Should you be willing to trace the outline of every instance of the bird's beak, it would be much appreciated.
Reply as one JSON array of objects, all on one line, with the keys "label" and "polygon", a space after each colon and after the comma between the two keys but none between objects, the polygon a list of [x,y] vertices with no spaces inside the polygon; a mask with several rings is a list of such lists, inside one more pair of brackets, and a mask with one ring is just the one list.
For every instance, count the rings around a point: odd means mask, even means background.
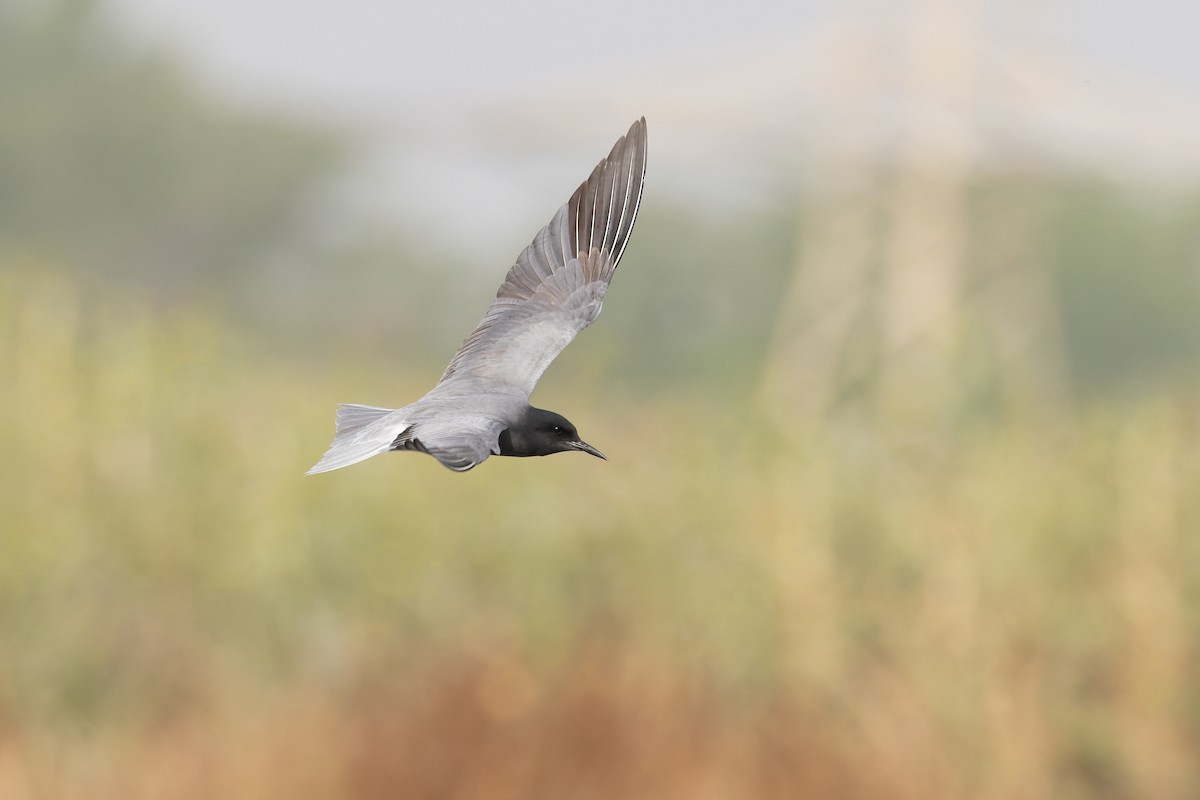
[{"label": "bird's beak", "polygon": [[567,443],[571,448],[590,454],[603,460],[607,460],[606,456],[594,447],[582,441],[576,441]]}]

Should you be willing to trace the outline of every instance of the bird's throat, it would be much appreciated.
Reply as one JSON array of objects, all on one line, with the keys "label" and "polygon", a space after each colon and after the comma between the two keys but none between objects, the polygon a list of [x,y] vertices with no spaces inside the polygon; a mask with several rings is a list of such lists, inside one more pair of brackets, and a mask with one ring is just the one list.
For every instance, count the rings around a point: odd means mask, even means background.
[{"label": "bird's throat", "polygon": [[499,455],[504,456],[523,456],[528,454],[522,453],[516,451],[512,438],[511,428],[505,428],[499,435],[498,439]]}]

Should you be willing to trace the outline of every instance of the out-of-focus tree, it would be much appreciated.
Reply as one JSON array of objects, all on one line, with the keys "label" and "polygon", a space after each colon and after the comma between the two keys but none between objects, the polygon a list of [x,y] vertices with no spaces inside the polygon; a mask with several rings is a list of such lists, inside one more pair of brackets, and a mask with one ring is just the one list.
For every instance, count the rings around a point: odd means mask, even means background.
[{"label": "out-of-focus tree", "polygon": [[335,174],[346,151],[337,135],[316,124],[237,105],[207,95],[166,56],[134,46],[110,29],[94,0],[59,0],[49,3],[18,3],[0,15],[0,239],[7,248],[45,253],[96,281],[134,282],[163,297],[228,292],[260,265],[265,256],[308,223],[309,205]]},{"label": "out-of-focus tree", "polygon": [[1058,266],[1056,278],[1072,382],[1084,396],[1123,393],[1148,385],[1179,383],[1200,374],[1200,215],[1200,201],[1194,191],[1137,194],[1093,180],[1071,187],[1054,229]]}]

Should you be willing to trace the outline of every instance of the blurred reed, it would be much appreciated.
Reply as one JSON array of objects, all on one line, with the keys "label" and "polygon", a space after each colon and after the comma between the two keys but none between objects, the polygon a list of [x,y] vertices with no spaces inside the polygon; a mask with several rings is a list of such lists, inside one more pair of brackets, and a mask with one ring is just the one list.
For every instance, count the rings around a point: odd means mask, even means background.
[{"label": "blurred reed", "polygon": [[0,797],[829,797],[1188,797],[1200,790],[1200,687],[1191,668],[1200,638],[1200,447],[1195,398],[1164,391],[1117,410],[1099,407],[1052,427],[1014,414],[988,424],[925,432],[879,417],[863,428],[805,418],[785,437],[760,413],[664,393],[613,402],[579,386],[543,387],[613,459],[496,459],[464,478],[417,456],[386,457],[318,480],[301,475],[325,445],[337,400],[385,401],[418,395],[425,377],[378,378],[396,373],[361,353],[343,365],[280,357],[208,313],[153,309],[127,294],[84,293],[52,265],[9,256],[0,279],[0,715]]}]

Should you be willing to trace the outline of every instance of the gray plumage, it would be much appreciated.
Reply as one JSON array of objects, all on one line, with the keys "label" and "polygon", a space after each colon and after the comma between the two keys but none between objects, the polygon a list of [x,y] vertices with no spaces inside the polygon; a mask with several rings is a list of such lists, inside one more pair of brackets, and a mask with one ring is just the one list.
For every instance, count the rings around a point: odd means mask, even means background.
[{"label": "gray plumage", "polygon": [[578,438],[573,425],[559,415],[529,406],[529,397],[546,368],[574,337],[596,319],[614,272],[625,249],[640,205],[646,161],[646,127],[644,117],[632,126],[516,260],[483,319],[460,346],[435,388],[415,403],[396,410],[349,404],[338,407],[335,437],[327,452],[307,475],[334,470],[390,450],[411,450],[430,454],[452,470],[467,471],[493,455],[527,456],[577,450],[604,457]]}]

